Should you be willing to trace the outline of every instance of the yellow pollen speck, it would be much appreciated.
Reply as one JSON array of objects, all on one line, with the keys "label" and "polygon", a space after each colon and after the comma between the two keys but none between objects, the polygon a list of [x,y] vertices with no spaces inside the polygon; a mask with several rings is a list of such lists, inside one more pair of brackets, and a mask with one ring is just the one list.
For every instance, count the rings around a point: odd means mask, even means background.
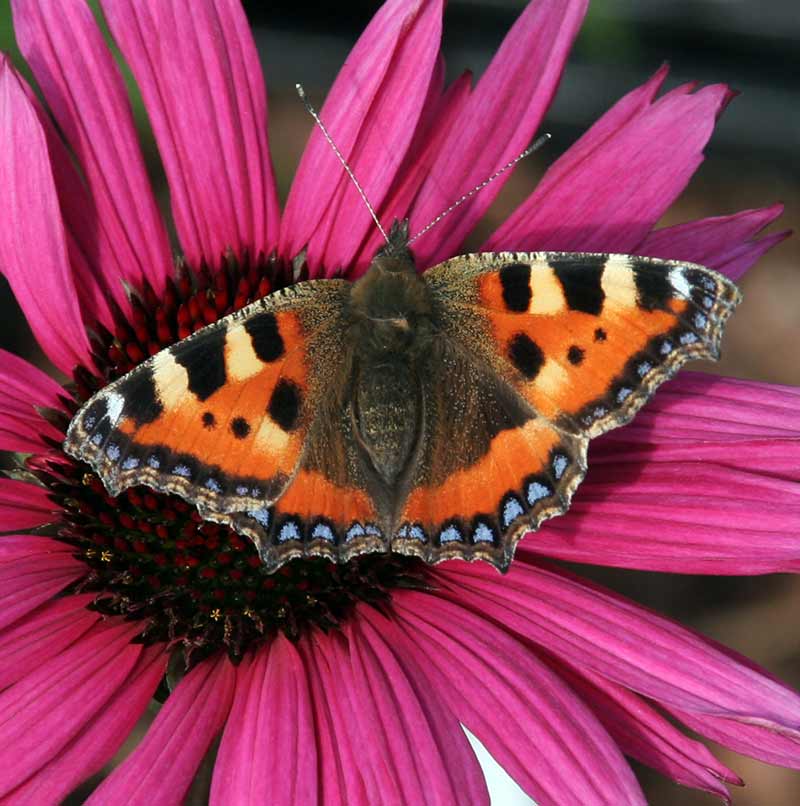
[{"label": "yellow pollen speck", "polygon": [[100,556],[101,561],[106,562],[110,562],[113,556],[112,552],[108,550],[103,550]]},{"label": "yellow pollen speck", "polygon": [[90,559],[96,556],[97,553],[95,549],[91,548],[85,551],[85,557]]},{"label": "yellow pollen speck", "polygon": [[220,620],[222,616],[222,611],[218,608],[214,608],[210,613],[210,618],[216,621]]}]

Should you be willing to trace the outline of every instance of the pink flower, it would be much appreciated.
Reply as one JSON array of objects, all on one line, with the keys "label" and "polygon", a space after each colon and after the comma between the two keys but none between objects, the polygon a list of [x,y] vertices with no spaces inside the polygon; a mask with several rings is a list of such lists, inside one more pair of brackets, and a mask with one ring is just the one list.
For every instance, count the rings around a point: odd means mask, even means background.
[{"label": "pink flower", "polygon": [[[171,207],[185,266],[174,281],[172,250],[146,175],[120,73],[83,0],[12,0],[18,38],[53,118],[5,60],[0,67],[0,264],[52,365],[75,378],[75,395],[21,359],[4,353],[0,375],[0,449],[28,453],[27,474],[0,482],[0,573],[0,793],[4,803],[56,803],[105,764],[120,746],[162,683],[170,654],[182,648],[190,668],[174,662],[173,688],[143,741],[98,787],[89,804],[180,804],[211,743],[221,736],[211,790],[211,803],[488,803],[484,778],[459,723],[465,725],[539,804],[644,803],[624,753],[680,782],[727,798],[726,784],[740,779],[665,717],[746,754],[778,764],[800,767],[800,697],[741,656],[552,564],[545,557],[653,570],[731,574],[797,571],[800,562],[800,391],[686,372],[664,389],[635,421],[594,444],[590,472],[570,511],[522,542],[510,573],[454,561],[431,569],[406,559],[367,558],[343,567],[297,560],[273,576],[260,575],[254,547],[224,527],[201,523],[185,502],[137,487],[111,500],[93,474],[60,451],[64,427],[79,400],[163,346],[280,285],[303,249],[309,277],[362,272],[381,242],[368,214],[319,132],[313,132],[284,211],[279,212],[266,135],[266,99],[258,58],[236,0],[101,0],[109,26],[141,88],[169,181]],[[445,89],[439,48],[442,0],[389,0],[376,15],[341,71],[321,114],[385,223],[408,215],[412,233],[525,147],[540,127],[583,15],[585,3],[539,0],[527,7],[475,88],[466,74]],[[616,103],[549,171],[534,192],[486,243],[485,248],[619,251],[697,261],[737,278],[784,235],[756,236],[781,213],[778,206],[652,230],[696,169],[717,117],[732,96],[725,86],[679,87],[657,98],[666,69]],[[418,262],[426,267],[454,254],[501,188],[498,180],[414,244]],[[130,302],[121,280],[138,293]]]}]

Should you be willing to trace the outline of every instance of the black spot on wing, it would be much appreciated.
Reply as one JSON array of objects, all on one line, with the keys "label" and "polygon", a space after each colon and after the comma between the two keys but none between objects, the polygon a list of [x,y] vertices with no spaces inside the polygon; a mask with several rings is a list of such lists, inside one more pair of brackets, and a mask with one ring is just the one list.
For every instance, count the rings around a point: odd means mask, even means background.
[{"label": "black spot on wing", "polygon": [[224,354],[226,331],[223,326],[204,333],[198,337],[185,340],[173,346],[170,351],[177,362],[187,370],[188,378],[188,388],[199,400],[204,401],[225,384],[226,379],[225,358]]},{"label": "black spot on wing", "polygon": [[247,437],[251,430],[251,426],[245,418],[241,417],[235,417],[231,422],[230,428],[234,436],[238,439],[243,439]]},{"label": "black spot on wing", "polygon": [[532,380],[537,376],[543,365],[545,358],[544,354],[540,347],[525,333],[517,333],[511,339],[508,346],[508,355],[511,362],[527,379]]},{"label": "black spot on wing", "polygon": [[575,366],[579,365],[583,362],[585,355],[585,351],[577,345],[572,345],[568,350],[567,355],[568,361]]},{"label": "black spot on wing", "polygon": [[254,351],[259,359],[265,362],[273,362],[282,356],[286,349],[278,325],[276,317],[273,313],[265,312],[251,317],[244,322],[244,328],[250,337]]},{"label": "black spot on wing", "polygon": [[637,293],[637,301],[640,307],[649,311],[668,308],[668,301],[676,295],[669,278],[668,271],[652,264],[643,263],[639,264],[634,261],[633,272]]},{"label": "black spot on wing", "polygon": [[297,427],[302,399],[301,392],[297,385],[286,379],[281,379],[275,387],[268,405],[268,413],[272,420],[285,431],[290,431]]},{"label": "black spot on wing", "polygon": [[501,284],[503,300],[508,310],[516,312],[524,312],[528,310],[531,299],[531,293],[530,280],[531,268],[529,264],[516,263],[507,265],[500,269],[499,276]]},{"label": "black spot on wing", "polygon": [[209,429],[215,428],[216,423],[216,419],[213,413],[209,411],[203,413],[201,418],[203,426]]},{"label": "black spot on wing", "polygon": [[141,367],[121,382],[117,390],[124,401],[122,413],[124,417],[132,418],[137,426],[153,422],[163,413],[163,406],[158,396],[153,373],[152,367]]},{"label": "black spot on wing", "polygon": [[596,328],[594,332],[594,338],[595,342],[604,342],[607,338],[607,334],[605,330],[601,328]]},{"label": "black spot on wing", "polygon": [[606,257],[602,256],[577,256],[573,258],[566,257],[549,261],[551,266],[562,287],[567,304],[569,309],[595,315],[601,314],[605,295],[601,283]]}]

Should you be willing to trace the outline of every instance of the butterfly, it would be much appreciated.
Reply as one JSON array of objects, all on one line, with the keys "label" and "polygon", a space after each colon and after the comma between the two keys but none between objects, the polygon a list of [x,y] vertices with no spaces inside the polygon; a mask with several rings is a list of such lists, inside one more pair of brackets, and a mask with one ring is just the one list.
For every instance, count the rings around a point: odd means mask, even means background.
[{"label": "butterfly", "polygon": [[395,222],[387,241],[360,280],[331,279],[300,282],[269,295],[168,347],[97,393],[72,418],[63,447],[69,454],[92,465],[111,495],[141,484],[191,501],[204,519],[226,524],[253,541],[267,570],[274,570],[292,558],[317,555],[342,563],[364,553],[392,551],[434,563],[447,559],[484,560],[507,570],[519,539],[548,518],[564,513],[586,472],[588,440],[629,421],[659,386],[690,358],[716,358],[724,322],[741,298],[734,284],[712,270],[688,263],[625,255],[551,252],[470,254],[456,257],[418,274],[408,244],[407,222]]}]

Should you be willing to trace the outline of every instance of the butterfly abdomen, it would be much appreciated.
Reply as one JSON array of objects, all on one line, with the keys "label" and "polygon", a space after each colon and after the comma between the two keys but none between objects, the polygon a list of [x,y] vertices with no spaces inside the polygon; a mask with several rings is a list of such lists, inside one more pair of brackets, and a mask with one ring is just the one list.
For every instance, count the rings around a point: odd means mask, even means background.
[{"label": "butterfly abdomen", "polygon": [[350,405],[355,432],[371,475],[378,484],[385,487],[391,498],[401,486],[405,472],[413,459],[420,435],[421,397],[419,366],[430,346],[433,329],[430,293],[426,285],[417,274],[409,254],[378,254],[366,275],[353,286],[350,297],[350,311],[353,352]]}]

